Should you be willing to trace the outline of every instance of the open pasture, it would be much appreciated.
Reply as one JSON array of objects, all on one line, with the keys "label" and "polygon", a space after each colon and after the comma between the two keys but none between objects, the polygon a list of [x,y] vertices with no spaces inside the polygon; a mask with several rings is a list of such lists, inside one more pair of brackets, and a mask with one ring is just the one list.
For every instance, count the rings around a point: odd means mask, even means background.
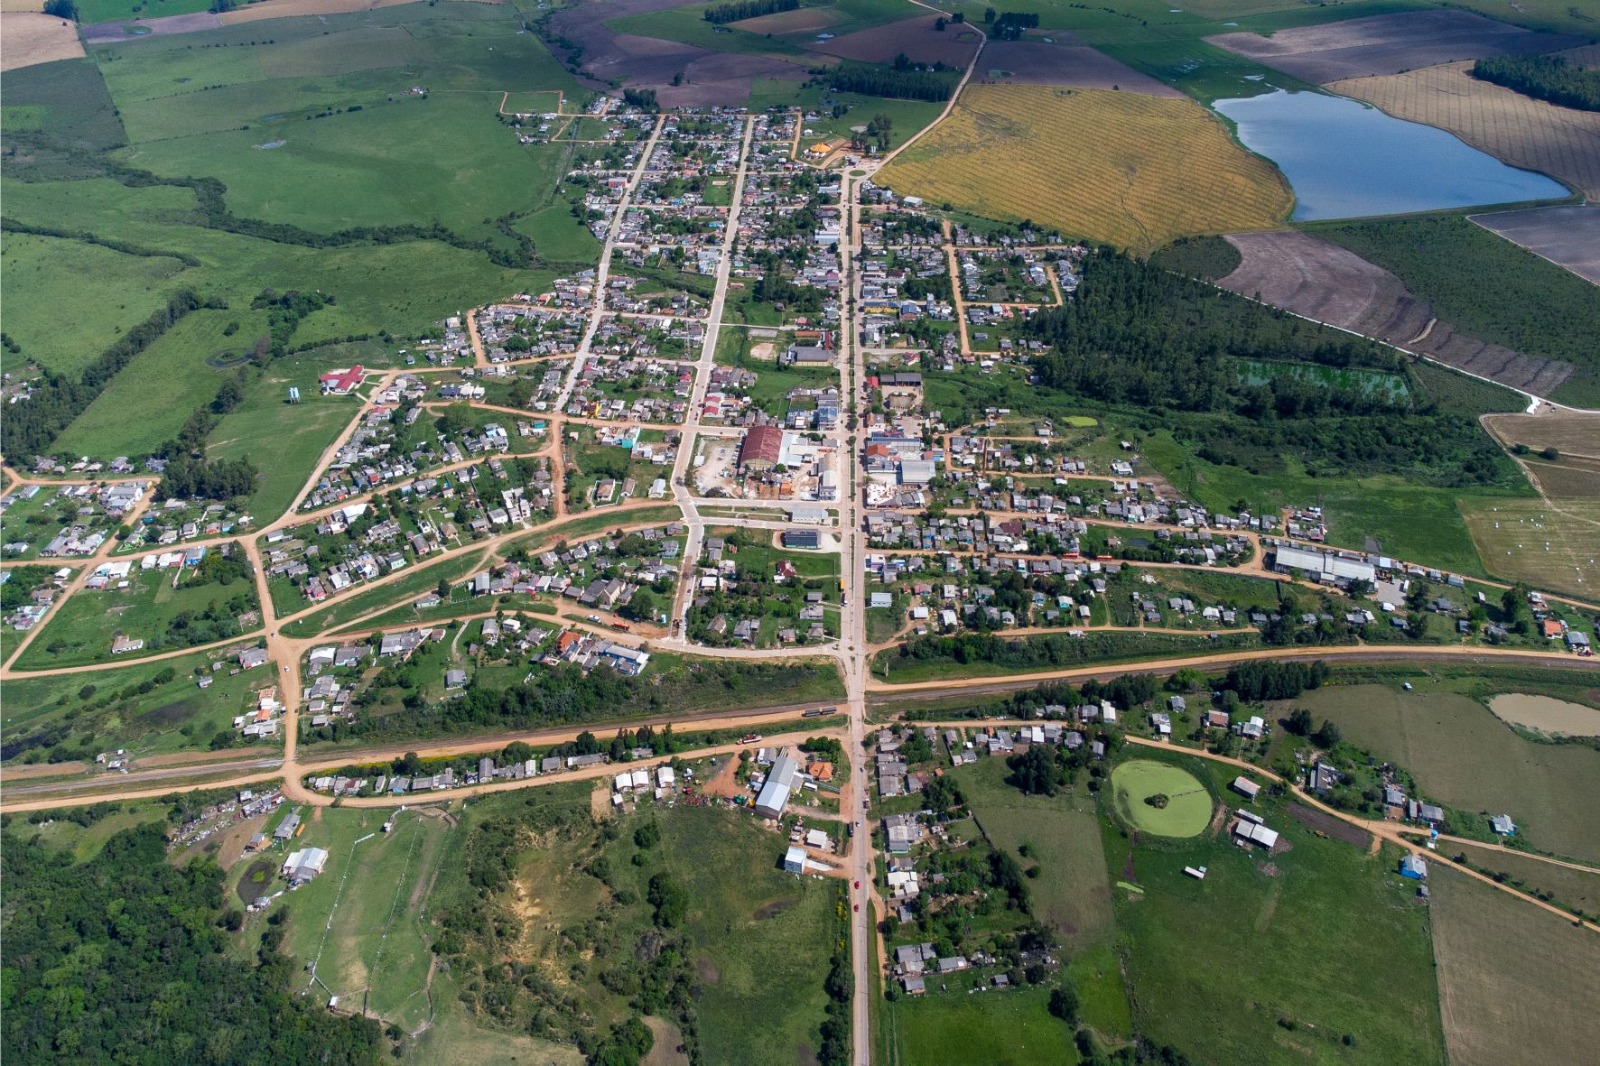
[{"label": "open pasture", "polygon": [[1496,1066],[1512,1062],[1589,1062],[1600,1043],[1600,1014],[1593,1007],[1600,999],[1600,938],[1436,863],[1431,878],[1434,950],[1437,959],[1440,1006],[1450,1061],[1458,1066]]},{"label": "open pasture", "polygon": [[1297,230],[1228,235],[1228,240],[1243,256],[1238,267],[1217,283],[1223,287],[1314,320],[1347,329],[1431,357],[1456,368],[1535,395],[1549,396],[1571,377],[1574,369],[1570,363],[1527,355],[1461,333],[1449,322],[1441,322],[1431,304],[1412,293],[1396,275],[1317,235]]},{"label": "open pasture", "polygon": [[[1132,760],[1121,764],[1114,770],[1111,779],[1113,802],[1120,817],[1141,831],[1164,837],[1182,838],[1195,836],[1205,829],[1211,818],[1213,809],[1211,796],[1199,780],[1179,767],[1151,760]],[[1167,796],[1166,803],[1158,808],[1147,801],[1158,796]]]},{"label": "open pasture", "polygon": [[1446,64],[1394,75],[1332,82],[1328,90],[1369,102],[1396,117],[1445,129],[1477,148],[1519,168],[1544,172],[1592,199],[1600,197],[1600,115],[1556,106],[1469,76],[1470,62]]},{"label": "open pasture", "polygon": [[1462,504],[1463,517],[1487,569],[1496,576],[1542,588],[1593,599],[1600,594],[1600,497],[1492,501]]},{"label": "open pasture", "polygon": [[1472,222],[1595,284],[1600,286],[1600,205],[1560,206],[1471,216]]},{"label": "open pasture", "polygon": [[1574,36],[1537,33],[1467,12],[1434,10],[1389,14],[1277,30],[1269,36],[1246,31],[1206,37],[1205,41],[1317,85],[1345,79],[1394,74],[1445,63],[1504,55],[1548,52],[1588,43]]},{"label": "open pasture", "polygon": [[1050,40],[992,41],[985,48],[981,64],[974,74],[976,81],[1015,84],[1057,85],[1090,89],[1117,90],[1161,97],[1182,98],[1183,94],[1176,89],[1101,52],[1073,40],[1068,33],[1053,32]]},{"label": "open pasture", "polygon": [[[1288,211],[1292,200],[1281,176],[1267,161],[1243,151],[1211,115],[1194,103],[1125,93],[1028,86],[979,85],[965,90],[950,118],[880,172],[879,179],[903,195],[913,194],[975,214],[1005,220],[1031,219],[1067,233],[1147,251],[1185,235],[1274,226]],[[1080,147],[1089,142],[1101,147],[1087,156]]]},{"label": "open pasture", "polygon": [[1491,875],[1502,875],[1513,884],[1524,886],[1525,891],[1546,896],[1557,905],[1589,914],[1600,914],[1600,869],[1588,869],[1556,864],[1508,850],[1503,850],[1483,845],[1451,841],[1449,847],[1449,855],[1465,854],[1471,867]]},{"label": "open pasture", "polygon": [[1600,861],[1600,814],[1586,800],[1600,785],[1600,750],[1576,745],[1555,745],[1527,740],[1499,721],[1485,705],[1467,696],[1443,691],[1402,691],[1396,687],[1369,684],[1327,686],[1272,708],[1275,715],[1286,715],[1292,707],[1305,707],[1318,722],[1327,717],[1338,725],[1347,741],[1410,770],[1426,797],[1474,815],[1482,811],[1511,814],[1528,842],[1536,848],[1586,861]]},{"label": "open pasture", "polygon": [[[318,16],[351,12],[366,11],[417,2],[417,0],[259,0],[223,13],[221,19],[224,25],[234,25],[264,20],[304,16]],[[497,3],[501,0],[473,0],[480,3]]]},{"label": "open pasture", "polygon": [[834,8],[803,6],[793,10],[779,12],[738,21],[731,24],[735,28],[751,33],[783,36],[793,34],[812,34],[835,25],[841,17]]},{"label": "open pasture", "polygon": [[1070,1028],[1047,1012],[1048,992],[1039,988],[1001,991],[983,995],[931,994],[920,997],[904,997],[883,1007],[884,1061],[898,1066],[1031,1066],[1038,1063],[1078,1062]]},{"label": "open pasture", "polygon": [[83,57],[84,51],[75,27],[71,22],[52,16],[26,11],[7,11],[0,21],[0,72],[62,60]]}]

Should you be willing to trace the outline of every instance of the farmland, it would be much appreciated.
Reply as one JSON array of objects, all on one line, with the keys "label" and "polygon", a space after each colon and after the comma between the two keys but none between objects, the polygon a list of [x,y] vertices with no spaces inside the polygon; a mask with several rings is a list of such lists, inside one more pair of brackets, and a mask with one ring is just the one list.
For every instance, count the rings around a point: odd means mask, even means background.
[{"label": "farmland", "polygon": [[1440,1004],[1451,1061],[1466,1066],[1485,1066],[1517,1060],[1560,1062],[1585,1061],[1600,1040],[1600,1016],[1591,1008],[1600,997],[1600,939],[1572,928],[1552,915],[1516,903],[1506,895],[1433,864],[1434,949],[1437,956]]},{"label": "farmland", "polygon": [[902,999],[884,1008],[884,1062],[898,1066],[1025,1066],[1042,1062],[1060,1063],[1077,1061],[1070,1028],[1046,1012],[1047,990],[1031,989],[992,995]]},{"label": "farmland", "polygon": [[1593,498],[1559,498],[1548,499],[1504,500],[1463,503],[1461,513],[1486,568],[1498,577],[1582,596],[1593,596],[1596,582],[1596,532],[1600,527],[1600,501]]},{"label": "farmland", "polygon": [[[952,116],[881,172],[880,179],[898,193],[919,195],[934,203],[947,202],[964,211],[1005,220],[1031,219],[1072,234],[1148,252],[1178,236],[1270,227],[1287,215],[1291,200],[1283,180],[1267,162],[1242,151],[1207,112],[1188,102],[1120,93],[1027,86],[978,85],[963,93]],[[1102,150],[1087,158],[1077,147],[1092,139]],[[1003,185],[992,180],[997,167],[1015,176]]]},{"label": "farmland", "polygon": [[1585,279],[1600,286],[1600,207],[1590,206],[1561,206],[1470,216],[1474,223]]},{"label": "farmland", "polygon": [[1478,700],[1446,691],[1403,692],[1385,685],[1328,686],[1293,700],[1294,707],[1306,707],[1319,722],[1325,717],[1335,722],[1349,741],[1409,770],[1427,796],[1476,817],[1478,812],[1511,813],[1528,843],[1536,848],[1581,860],[1600,861],[1600,819],[1582,798],[1600,786],[1600,751],[1579,745],[1556,745],[1528,740],[1506,727]]},{"label": "farmland", "polygon": [[1550,898],[1557,905],[1587,914],[1600,913],[1600,870],[1579,870],[1506,851],[1477,845],[1451,842],[1450,855],[1464,854],[1471,867],[1494,876],[1503,875],[1510,883],[1526,887],[1526,891]]},{"label": "farmland", "polygon": [[1593,199],[1600,196],[1600,115],[1554,106],[1469,76],[1470,63],[1451,63],[1389,76],[1332,82],[1328,87],[1331,91],[1364,100],[1397,117],[1446,129],[1470,144],[1516,167],[1544,172]]}]

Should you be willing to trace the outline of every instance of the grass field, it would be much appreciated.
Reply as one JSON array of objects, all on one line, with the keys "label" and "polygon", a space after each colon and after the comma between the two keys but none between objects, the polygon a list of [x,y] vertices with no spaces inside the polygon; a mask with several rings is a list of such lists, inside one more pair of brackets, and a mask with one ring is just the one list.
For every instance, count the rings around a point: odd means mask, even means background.
[{"label": "grass field", "polygon": [[1544,172],[1591,198],[1600,197],[1600,115],[1555,106],[1469,76],[1472,63],[1452,63],[1385,77],[1364,78],[1331,83],[1328,90],[1367,101],[1396,117],[1446,129],[1470,144],[1516,167]]},{"label": "grass field", "polygon": [[976,995],[907,997],[883,1006],[881,1022],[885,1029],[886,1066],[1033,1066],[1038,1063],[1071,1064],[1081,1061],[1072,1042],[1072,1030],[1045,1010],[1049,992],[1040,987]]},{"label": "grass field", "polygon": [[1460,510],[1489,572],[1502,578],[1592,599],[1600,595],[1600,551],[1596,551],[1596,536],[1600,529],[1600,500],[1565,498],[1548,500],[1502,500],[1464,504]]},{"label": "grass field", "polygon": [[[20,345],[24,356],[59,374],[76,374],[123,334],[164,305],[166,294],[184,284],[185,267],[177,258],[133,256],[82,241],[9,233],[0,247],[0,268],[6,279],[6,332]],[[95,298],[64,306],[59,297],[89,277],[95,278]]]},{"label": "grass field", "polygon": [[[1211,820],[1213,801],[1203,785],[1191,775],[1176,766],[1151,760],[1133,760],[1119,765],[1111,776],[1112,802],[1119,817],[1141,831],[1164,837],[1181,838],[1196,836]],[[1166,795],[1170,800],[1163,809],[1153,806],[1145,801],[1157,795]]]},{"label": "grass field", "polygon": [[[226,670],[215,675],[215,682],[209,689],[199,690],[193,670],[211,661],[205,654],[84,674],[66,674],[32,678],[22,677],[7,681],[3,717],[0,722],[6,737],[6,762],[45,759],[92,759],[102,751],[124,748],[136,757],[206,749],[219,732],[233,737],[232,718],[255,708],[254,690],[274,680],[266,668],[230,676]],[[265,753],[276,746],[262,742],[248,749]]]},{"label": "grass field", "polygon": [[[1511,813],[1526,841],[1536,848],[1584,861],[1600,862],[1600,816],[1585,799],[1600,786],[1600,751],[1588,746],[1540,743],[1524,738],[1499,721],[1486,706],[1471,698],[1449,691],[1427,691],[1431,686],[1419,685],[1416,691],[1406,693],[1388,685],[1337,685],[1307,693],[1282,707],[1306,707],[1318,721],[1328,717],[1340,727],[1346,740],[1409,770],[1427,796],[1466,813]],[[1519,691],[1511,681],[1502,691]]]},{"label": "grass field", "polygon": [[1006,771],[1003,759],[990,758],[954,775],[968,798],[974,816],[993,846],[1015,853],[1022,844],[1030,845],[1042,874],[1030,886],[1035,916],[1057,927],[1072,954],[1109,938],[1113,927],[1110,884],[1105,864],[1097,816],[1091,803],[1077,796],[1042,797],[1026,795],[1004,782]]},{"label": "grass field", "polygon": [[[379,831],[391,812],[330,809],[306,816],[309,822],[292,848],[322,847],[330,856],[323,874],[275,906],[288,906],[291,916],[283,949],[302,963],[315,963],[318,985],[310,988],[322,1000],[330,994],[408,1032],[418,1031],[433,1015],[427,986],[432,962],[429,891],[440,870],[439,861],[447,836],[462,831],[449,819],[416,810],[397,816],[391,833]],[[281,865],[288,848],[281,844],[266,854]],[[296,978],[298,988],[311,984],[304,973]],[[235,872],[247,870],[251,863],[242,860]]]},{"label": "grass field", "polygon": [[[1143,888],[1143,893],[1117,892],[1119,945],[1132,989],[1135,1028],[1150,1039],[1178,1047],[1196,1063],[1440,1063],[1444,1062],[1427,911],[1411,900],[1412,888],[1392,873],[1396,853],[1373,857],[1344,843],[1320,838],[1270,805],[1259,812],[1281,833],[1279,848],[1269,857],[1207,834],[1181,841],[1142,839],[1135,848],[1113,827],[1106,827],[1107,862],[1117,876]],[[1227,767],[1191,767],[1218,788],[1231,774]],[[1187,865],[1207,867],[1203,882],[1184,875]],[[1310,958],[1338,958],[1338,966],[1307,964]]]},{"label": "grass field", "polygon": [[1450,855],[1465,854],[1472,867],[1491,876],[1504,877],[1508,883],[1521,887],[1526,891],[1546,897],[1559,906],[1589,914],[1600,914],[1600,869],[1589,871],[1576,870],[1514,853],[1471,844],[1459,844],[1452,841],[1448,850]]},{"label": "grass field", "polygon": [[[115,634],[144,639],[144,648],[133,655],[146,655],[223,640],[240,631],[229,603],[241,603],[252,609],[258,607],[252,582],[243,579],[226,586],[214,583],[172,588],[173,570],[141,570],[135,566],[129,576],[130,588],[84,591],[63,600],[15,665],[22,669],[42,669],[107,661]],[[191,624],[174,627],[173,623],[185,615],[195,618]],[[205,622],[198,617],[206,611],[217,617]]]},{"label": "grass field", "polygon": [[[246,357],[254,340],[268,331],[264,311],[200,309],[188,315],[132,360],[57,440],[57,448],[68,453],[103,457],[148,454],[175,436],[195,409],[210,404],[223,380],[235,370],[212,368],[207,361],[231,362]],[[239,328],[230,336],[224,332],[232,323]]]},{"label": "grass field", "polygon": [[1600,998],[1600,937],[1570,927],[1564,921],[1435,864],[1431,884],[1440,1002],[1451,1062],[1460,1066],[1494,1066],[1510,1062],[1580,1062],[1589,1060],[1600,1041],[1600,1015],[1592,1007]]},{"label": "grass field", "polygon": [[83,863],[96,856],[110,838],[123,830],[150,822],[166,821],[167,807],[157,799],[153,801],[128,801],[120,804],[121,810],[103,817],[86,828],[66,819],[48,821],[43,823],[25,822],[19,817],[9,830],[24,838],[38,837],[41,844],[67,854],[76,862]]},{"label": "grass field", "polygon": [[[1266,228],[1284,219],[1292,202],[1286,184],[1269,163],[1240,149],[1216,120],[1191,102],[1104,91],[981,85],[965,90],[952,116],[885,169],[878,179],[903,195],[913,194],[983,216],[1012,221],[1028,218],[1072,234],[1148,252],[1180,236]],[[1091,141],[1099,147],[1090,155],[1080,149]],[[999,172],[1009,176],[1005,183],[993,180]]]}]

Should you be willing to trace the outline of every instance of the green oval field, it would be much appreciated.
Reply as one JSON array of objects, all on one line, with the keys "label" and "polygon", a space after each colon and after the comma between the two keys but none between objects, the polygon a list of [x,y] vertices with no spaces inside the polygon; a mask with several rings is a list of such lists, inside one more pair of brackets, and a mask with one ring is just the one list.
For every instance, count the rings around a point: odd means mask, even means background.
[{"label": "green oval field", "polygon": [[[1179,838],[1197,835],[1207,827],[1212,814],[1212,800],[1206,789],[1194,776],[1179,768],[1151,760],[1134,760],[1120,765],[1113,771],[1111,779],[1114,803],[1119,814],[1140,831],[1162,836]],[[1150,805],[1145,799],[1161,793],[1169,798],[1163,809]]]}]

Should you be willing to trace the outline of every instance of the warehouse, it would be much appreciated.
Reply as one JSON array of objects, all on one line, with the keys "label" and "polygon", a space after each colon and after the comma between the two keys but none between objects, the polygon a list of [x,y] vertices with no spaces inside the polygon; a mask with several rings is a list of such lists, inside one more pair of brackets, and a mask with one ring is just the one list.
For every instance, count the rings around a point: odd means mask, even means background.
[{"label": "warehouse", "polygon": [[786,754],[777,758],[768,772],[766,780],[756,799],[755,809],[758,814],[770,818],[780,818],[796,786],[800,771],[799,763]]}]

